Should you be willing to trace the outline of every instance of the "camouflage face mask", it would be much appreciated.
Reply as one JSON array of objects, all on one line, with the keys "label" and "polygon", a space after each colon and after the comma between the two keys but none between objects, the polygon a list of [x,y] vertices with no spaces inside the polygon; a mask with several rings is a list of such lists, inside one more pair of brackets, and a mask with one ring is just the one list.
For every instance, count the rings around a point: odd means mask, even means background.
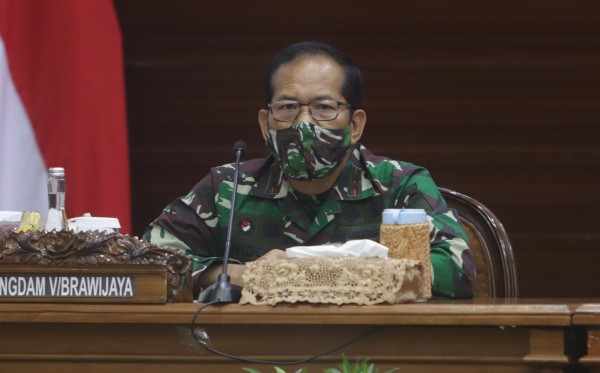
[{"label": "camouflage face mask", "polygon": [[300,122],[293,124],[290,128],[279,130],[269,129],[267,145],[276,160],[281,166],[283,171],[289,178],[297,180],[307,180],[323,178],[328,175],[339,166],[351,144],[350,130],[349,125],[342,129],[329,129],[307,122]]}]

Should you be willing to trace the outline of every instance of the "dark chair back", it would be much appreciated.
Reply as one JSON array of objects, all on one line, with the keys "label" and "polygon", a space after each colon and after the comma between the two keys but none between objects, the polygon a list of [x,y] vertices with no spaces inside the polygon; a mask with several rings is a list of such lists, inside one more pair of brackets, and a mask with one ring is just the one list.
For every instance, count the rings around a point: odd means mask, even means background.
[{"label": "dark chair back", "polygon": [[493,298],[497,297],[512,298],[518,297],[518,285],[515,260],[509,238],[503,226],[496,216],[485,206],[473,198],[446,188],[439,188],[448,205],[458,213],[459,221],[467,234],[470,248],[474,258],[477,276],[475,298]]}]

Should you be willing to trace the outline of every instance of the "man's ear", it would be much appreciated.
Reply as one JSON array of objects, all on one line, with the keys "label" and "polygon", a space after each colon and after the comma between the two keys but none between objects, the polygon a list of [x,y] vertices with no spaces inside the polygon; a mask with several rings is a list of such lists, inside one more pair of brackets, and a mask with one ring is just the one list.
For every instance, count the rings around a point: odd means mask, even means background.
[{"label": "man's ear", "polygon": [[267,142],[269,126],[268,123],[268,110],[266,109],[260,109],[258,113],[258,119],[262,135],[265,142],[266,143]]},{"label": "man's ear", "polygon": [[353,112],[352,118],[350,124],[350,132],[352,144],[356,144],[360,139],[362,135],[367,120],[365,110],[358,109]]}]

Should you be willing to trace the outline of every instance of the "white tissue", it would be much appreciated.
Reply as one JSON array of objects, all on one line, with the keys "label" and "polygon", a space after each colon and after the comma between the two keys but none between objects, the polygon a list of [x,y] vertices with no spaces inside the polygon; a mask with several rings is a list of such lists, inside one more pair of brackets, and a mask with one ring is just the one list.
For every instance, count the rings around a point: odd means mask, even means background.
[{"label": "white tissue", "polygon": [[362,239],[360,240],[351,240],[341,245],[332,244],[313,246],[299,246],[288,248],[286,252],[289,258],[327,257],[375,257],[387,260],[389,248],[374,241],[366,239]]}]

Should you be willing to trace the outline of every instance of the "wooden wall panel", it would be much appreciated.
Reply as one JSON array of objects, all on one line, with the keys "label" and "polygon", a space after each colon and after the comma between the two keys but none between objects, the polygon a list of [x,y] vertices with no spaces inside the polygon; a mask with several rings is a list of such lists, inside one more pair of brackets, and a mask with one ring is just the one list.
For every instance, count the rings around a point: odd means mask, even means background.
[{"label": "wooden wall panel", "polygon": [[598,296],[600,281],[594,278],[599,262],[600,239],[599,228],[600,149],[598,145],[600,110],[600,3],[594,0],[570,1],[398,1],[382,2],[344,1],[287,3],[279,1],[205,1],[114,0],[123,33],[132,173],[134,233],[140,235],[147,224],[176,196],[186,193],[212,166],[232,161],[232,144],[240,138],[248,142],[248,158],[266,154],[255,117],[262,104],[262,80],[265,64],[283,45],[302,40],[321,40],[337,46],[352,56],[365,72],[368,122],[363,142],[377,153],[427,166],[439,185],[455,189],[481,200],[499,216],[511,236],[517,261],[522,296]]}]

